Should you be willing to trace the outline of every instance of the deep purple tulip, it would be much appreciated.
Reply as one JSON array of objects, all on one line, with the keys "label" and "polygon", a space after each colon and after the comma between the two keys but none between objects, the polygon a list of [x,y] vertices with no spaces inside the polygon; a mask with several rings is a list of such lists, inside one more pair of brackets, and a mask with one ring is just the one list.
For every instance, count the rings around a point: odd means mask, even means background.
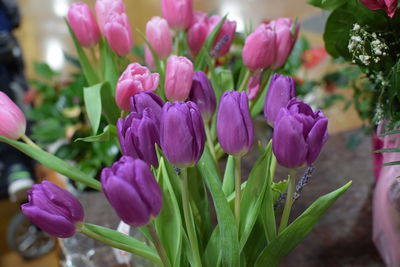
[{"label": "deep purple tulip", "polygon": [[103,168],[101,175],[101,182],[104,194],[120,218],[126,223],[134,227],[143,226],[150,222],[152,217],[157,217],[161,210],[162,206],[162,192],[155,178],[148,165],[143,161],[139,159],[134,159],[128,156],[123,156],[109,168]]},{"label": "deep purple tulip", "polygon": [[79,201],[69,192],[48,181],[44,181],[40,184],[36,184],[29,192],[28,198],[29,202],[21,206],[22,211],[27,218],[44,231],[57,237],[64,238],[73,236],[76,231],[76,222],[82,222],[84,218],[84,213],[83,208]]},{"label": "deep purple tulip", "polygon": [[275,119],[279,112],[281,107],[286,107],[290,99],[296,96],[295,82],[291,77],[278,74],[274,74],[271,80],[266,97],[264,107],[264,116],[267,121],[270,125],[274,125]]},{"label": "deep purple tulip", "polygon": [[176,102],[172,103],[168,102],[163,106],[163,111],[161,119],[161,126],[160,133],[161,147],[164,154],[171,163],[177,167],[182,168],[194,166],[200,158],[204,150],[205,132],[203,122],[200,111],[195,103],[190,101],[188,102]]},{"label": "deep purple tulip", "polygon": [[138,114],[143,114],[143,112],[146,108],[150,108],[157,121],[157,126],[158,124],[159,126],[161,117],[162,109],[164,102],[158,95],[152,92],[148,91],[144,92],[141,92],[137,94],[136,94],[130,98],[131,110],[133,112],[140,113]]},{"label": "deep purple tulip", "polygon": [[273,136],[273,151],[279,163],[288,168],[296,168],[301,166],[304,164],[310,165],[315,161],[328,137],[327,128],[328,120],[320,110],[313,112],[312,108],[294,97],[289,102],[286,108],[281,108],[276,118]]},{"label": "deep purple tulip", "polygon": [[197,104],[198,108],[199,108],[203,118],[205,121],[209,121],[215,111],[216,107],[216,98],[214,90],[211,83],[206,74],[202,71],[194,72],[192,86],[190,91],[189,100]]},{"label": "deep purple tulip", "polygon": [[254,136],[254,129],[250,114],[248,102],[248,98],[245,92],[231,91],[226,91],[221,98],[217,118],[217,134],[219,143],[226,153],[237,156],[242,156],[248,152],[253,144]]},{"label": "deep purple tulip", "polygon": [[159,124],[155,116],[150,108],[145,108],[141,114],[133,112],[128,115],[125,119],[120,118],[117,123],[119,141],[121,146],[122,154],[136,159],[138,158],[153,166],[158,167],[158,162],[154,144],[160,144],[159,128]]}]

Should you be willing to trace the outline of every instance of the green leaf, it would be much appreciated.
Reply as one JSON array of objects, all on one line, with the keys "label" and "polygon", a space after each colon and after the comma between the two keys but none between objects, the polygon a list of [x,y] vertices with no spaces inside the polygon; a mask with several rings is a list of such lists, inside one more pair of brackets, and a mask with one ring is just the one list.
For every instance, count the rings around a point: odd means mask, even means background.
[{"label": "green leaf", "polygon": [[103,73],[105,81],[108,81],[112,89],[113,90],[111,90],[113,98],[115,95],[115,90],[116,86],[119,76],[118,70],[118,66],[116,63],[115,53],[113,52],[109,46],[108,42],[103,39],[100,42],[100,48],[101,58],[102,68],[104,73]]},{"label": "green leaf", "polygon": [[182,247],[182,224],[179,206],[171,184],[169,178],[164,162],[164,158],[161,158],[159,162],[158,174],[157,176],[159,185],[163,193],[163,206],[159,215],[155,220],[155,225],[157,232],[169,258],[172,266],[180,267],[180,262]]},{"label": "green leaf", "polygon": [[225,169],[222,187],[223,193],[224,191],[225,196],[229,196],[234,190],[235,183],[234,178],[235,167],[234,162],[234,156],[230,155],[229,154]]},{"label": "green leaf", "polygon": [[41,62],[34,62],[33,65],[34,65],[34,69],[36,73],[44,78],[48,79],[52,79],[53,77],[57,75],[57,72],[53,71],[48,64]]},{"label": "green leaf", "polygon": [[69,32],[73,40],[74,45],[77,51],[82,69],[89,86],[93,85],[99,82],[98,76],[90,63],[86,55],[76,37],[72,29],[66,19],[65,21],[68,27]]},{"label": "green leaf", "polygon": [[347,184],[336,190],[319,198],[302,214],[284,230],[262,251],[257,260],[255,266],[257,267],[272,266],[270,267],[276,266],[304,239],[313,228],[314,226],[326,212],[329,207],[349,188],[352,182],[350,180]]},{"label": "green leaf", "polygon": [[110,124],[111,125],[108,125],[104,128],[102,133],[98,135],[91,136],[82,138],[77,138],[74,142],[80,141],[87,142],[99,142],[111,140],[109,139],[117,136],[117,130],[115,126]]},{"label": "green leaf", "polygon": [[396,147],[398,148],[385,148],[374,151],[376,153],[392,152],[400,152],[400,147]]},{"label": "green leaf", "polygon": [[8,144],[19,150],[34,159],[51,169],[57,172],[66,176],[75,181],[80,182],[92,188],[97,190],[101,190],[101,186],[99,181],[87,176],[86,174],[62,160],[49,153],[21,142],[20,142],[0,136],[0,141]]},{"label": "green leaf", "polygon": [[105,82],[102,84],[101,91],[102,113],[103,113],[109,124],[117,125],[116,124],[118,119],[120,115],[120,110],[116,103],[114,95],[114,91],[109,82]]},{"label": "green leaf", "polygon": [[86,108],[86,110],[92,129],[93,134],[96,135],[97,132],[100,125],[101,115],[102,109],[101,94],[101,90],[102,84],[97,84],[90,87],[85,87],[84,90],[84,100]]},{"label": "green leaf", "polygon": [[219,244],[219,248],[221,251],[222,265],[227,266],[239,266],[239,246],[237,229],[234,216],[223,191],[220,178],[218,174],[218,170],[210,153],[206,147],[202,156],[197,166],[213,198],[220,232]]},{"label": "green leaf", "polygon": [[[267,185],[271,188],[272,181],[270,169],[271,164],[272,152],[272,142],[270,141],[268,145],[263,154],[259,158],[254,166],[251,171],[245,188],[240,202],[240,249],[243,249],[251,232],[259,214],[260,214],[260,209],[262,205]],[[273,214],[273,208],[272,211]]]},{"label": "green leaf", "polygon": [[232,71],[220,68],[219,68],[216,69],[217,75],[217,80],[216,84],[214,88],[216,95],[217,101],[218,103],[220,98],[224,92],[230,90],[234,90],[234,81]]},{"label": "green leaf", "polygon": [[81,228],[81,232],[90,237],[113,247],[133,253],[151,260],[158,265],[163,265],[156,251],[148,246],[144,243],[130,236],[108,228],[88,223],[84,223],[83,227]]},{"label": "green leaf", "polygon": [[265,86],[259,89],[262,90],[255,102],[251,102],[250,106],[251,116],[253,117],[257,115],[264,109],[264,105],[267,92],[268,92],[269,84],[271,80],[273,72],[272,70],[268,70],[265,75],[265,79],[268,79]]},{"label": "green leaf", "polygon": [[394,130],[392,131],[386,132],[380,135],[380,137],[387,136],[388,135],[399,134],[400,132],[400,130]]},{"label": "green leaf", "polygon": [[219,246],[220,242],[219,241],[220,237],[219,226],[217,225],[212,233],[211,237],[209,239],[208,243],[204,252],[202,261],[204,266],[213,266],[215,267],[220,266],[221,260],[221,250]]},{"label": "green leaf", "polygon": [[350,0],[309,0],[308,3],[316,7],[318,7],[325,10],[331,10],[335,9]]},{"label": "green leaf", "polygon": [[400,161],[394,161],[392,162],[388,162],[383,164],[382,166],[387,166],[400,165]]}]

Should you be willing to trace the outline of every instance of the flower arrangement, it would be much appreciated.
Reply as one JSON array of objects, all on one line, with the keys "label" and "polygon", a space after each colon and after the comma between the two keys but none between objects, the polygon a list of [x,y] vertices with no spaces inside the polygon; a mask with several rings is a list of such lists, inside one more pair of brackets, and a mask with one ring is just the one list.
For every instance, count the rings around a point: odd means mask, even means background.
[{"label": "flower arrangement", "polygon": [[[289,221],[292,206],[310,175],[309,169],[303,179],[297,179],[297,169],[303,165],[312,166],[328,137],[327,128],[328,120],[320,110],[315,111],[296,97],[294,79],[277,73],[283,68],[300,31],[298,23],[286,17],[260,25],[240,42],[236,42],[236,23],[223,17],[192,11],[192,0],[162,0],[163,18],[155,17],[148,22],[145,34],[137,31],[146,43],[145,54],[146,66],[136,62],[130,63],[127,56],[133,48],[133,36],[122,0],[97,0],[96,5],[97,20],[85,3],[74,3],[69,9],[67,21],[87,83],[82,92],[93,135],[80,139],[80,142],[100,142],[118,139],[122,156],[110,166],[101,170],[100,181],[41,148],[25,135],[25,116],[5,94],[0,94],[1,141],[13,146],[45,165],[70,178],[102,192],[123,222],[140,230],[146,238],[144,242],[111,229],[85,222],[83,207],[72,194],[46,181],[34,187],[29,193],[29,202],[22,205],[22,212],[44,231],[61,238],[70,237],[79,232],[112,246],[144,257],[160,266],[276,266],[299,244],[328,209],[350,186],[351,182],[336,190],[319,198],[295,220]],[[264,110],[264,118],[274,129],[272,139],[266,147],[259,145],[259,156],[246,180],[242,179],[241,158],[250,152],[255,142],[255,129],[252,119]],[[274,182],[274,172],[277,163],[291,170],[287,180]],[[101,119],[109,123],[100,134],[99,129]],[[285,203],[282,213],[276,204],[283,199]],[[212,219],[210,210],[215,210],[216,218]]]}]

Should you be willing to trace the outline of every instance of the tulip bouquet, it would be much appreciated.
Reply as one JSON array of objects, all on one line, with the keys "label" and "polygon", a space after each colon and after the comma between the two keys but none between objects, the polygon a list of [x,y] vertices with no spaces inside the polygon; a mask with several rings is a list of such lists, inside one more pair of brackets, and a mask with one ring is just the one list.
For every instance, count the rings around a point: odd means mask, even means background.
[{"label": "tulip bouquet", "polygon": [[[4,94],[0,94],[1,118],[0,141],[10,144],[43,164],[72,179],[102,192],[123,222],[143,232],[144,240],[140,240],[111,229],[85,222],[83,208],[75,196],[49,182],[35,185],[29,194],[29,202],[21,206],[23,213],[35,224],[52,235],[62,238],[69,237],[79,232],[112,246],[147,258],[156,265],[173,266],[276,266],[311,230],[328,208],[347,190],[351,182],[336,190],[319,198],[295,220],[289,220],[291,207],[311,175],[312,166],[328,137],[327,130],[328,120],[320,110],[316,111],[297,98],[293,79],[277,73],[284,64],[296,40],[299,28],[297,23],[285,17],[259,26],[233,48],[237,36],[235,32],[236,24],[225,17],[192,11],[192,0],[162,0],[163,18],[155,17],[148,22],[145,35],[138,31],[145,41],[145,59],[147,67],[137,62],[129,63],[129,55],[133,45],[133,38],[123,2],[119,0],[97,0],[96,5],[97,23],[87,4],[74,3],[68,12],[67,23],[76,48],[87,85],[83,90],[86,110],[94,135],[79,139],[80,142],[100,142],[116,139],[122,156],[110,166],[102,170],[100,181],[40,148],[25,135],[25,119],[23,114]],[[267,146],[259,145],[259,156],[244,182],[241,165],[241,158],[250,152],[255,142],[255,131],[252,119],[264,110],[265,120],[274,128],[273,137]],[[277,163],[291,170],[287,180],[274,182],[274,172]],[[295,170],[304,165],[310,166],[304,176],[299,177]],[[282,212],[278,203],[286,199]],[[101,123],[108,125],[99,133]]]}]

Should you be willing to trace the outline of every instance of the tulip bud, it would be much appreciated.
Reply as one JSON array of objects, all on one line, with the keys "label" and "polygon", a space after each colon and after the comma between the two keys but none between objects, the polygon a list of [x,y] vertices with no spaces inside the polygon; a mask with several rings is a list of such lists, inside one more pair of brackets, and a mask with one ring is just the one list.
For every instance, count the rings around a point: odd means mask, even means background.
[{"label": "tulip bud", "polygon": [[145,55],[144,53],[145,58],[145,61],[146,65],[149,69],[153,71],[157,69],[156,68],[154,60],[150,50],[146,45],[145,50]]},{"label": "tulip bud", "polygon": [[262,75],[262,70],[261,72],[260,70],[256,72],[250,77],[248,85],[248,98],[251,100],[257,97],[260,87]]},{"label": "tulip bud", "polygon": [[372,10],[377,10],[381,9],[385,11],[388,16],[392,18],[394,15],[397,9],[398,4],[398,0],[384,0],[386,1],[380,0],[361,0],[362,3],[368,8]]},{"label": "tulip bud", "polygon": [[242,156],[248,152],[253,144],[254,136],[254,129],[250,114],[248,102],[248,98],[245,92],[231,91],[226,91],[221,98],[217,118],[217,134],[219,143],[226,153],[236,156]]},{"label": "tulip bud", "polygon": [[[219,32],[214,42],[213,47],[213,53],[214,53],[218,56],[222,56],[229,52],[230,47],[234,38],[236,30],[236,23],[235,21],[231,21],[226,19]],[[209,22],[209,28],[208,33],[210,34],[222,19],[219,15],[214,15],[209,18],[208,24]]]},{"label": "tulip bud", "polygon": [[154,167],[158,167],[158,161],[155,149],[155,144],[160,144],[159,125],[155,116],[150,108],[145,108],[142,114],[131,112],[125,119],[119,118],[117,124],[118,136],[123,156],[124,155],[129,156],[135,159],[140,159],[144,161],[149,165],[153,165]]},{"label": "tulip bud", "polygon": [[297,24],[294,34],[292,34],[293,21],[288,18],[278,18],[278,19],[270,22],[270,27],[275,30],[276,36],[276,51],[275,60],[273,64],[273,68],[277,69],[283,66],[291,52],[294,46],[298,36],[299,30],[299,24]]},{"label": "tulip bud", "polygon": [[191,25],[193,17],[193,5],[192,0],[162,0],[162,11],[163,17],[167,20],[170,27],[181,29],[186,29]]},{"label": "tulip bud", "polygon": [[44,181],[40,184],[34,185],[28,193],[28,198],[29,202],[21,206],[22,211],[25,216],[36,225],[44,231],[57,237],[64,238],[73,236],[76,231],[76,223],[84,221],[84,213],[83,208],[79,201],[69,192],[48,181]]},{"label": "tulip bud", "polygon": [[76,37],[81,45],[85,47],[90,47],[95,45],[98,43],[100,36],[100,32],[97,24],[93,14],[87,4],[81,2],[77,2],[72,4],[68,11],[67,18],[70,25],[74,32]]},{"label": "tulip bud", "polygon": [[162,151],[168,160],[177,167],[182,168],[194,166],[198,161],[203,153],[205,138],[205,132],[203,122],[200,111],[195,103],[188,101],[190,102],[176,102],[172,103],[168,102],[163,106],[163,111],[161,119],[160,138]]},{"label": "tulip bud", "polygon": [[188,98],[190,91],[192,83],[193,71],[194,71],[192,62],[185,57],[171,56],[168,61],[166,69],[165,89],[165,93],[168,100],[173,101],[184,101]]},{"label": "tulip bud", "polygon": [[120,56],[125,55],[129,53],[133,45],[133,40],[131,28],[128,17],[124,12],[120,14],[115,12],[109,15],[106,19],[106,22],[104,26],[104,33],[107,40],[111,48]]},{"label": "tulip bud", "polygon": [[281,108],[279,113],[275,121],[275,126],[272,140],[273,151],[279,163],[288,168],[296,168],[301,166],[304,164],[310,165],[315,161],[328,137],[327,129],[328,121],[321,111],[319,110],[314,113],[311,107],[293,97],[289,102],[286,108]]},{"label": "tulip bud", "polygon": [[26,119],[23,113],[17,105],[4,93],[0,91],[0,135],[8,138],[18,140],[21,136],[25,134],[26,126]]},{"label": "tulip bud", "polygon": [[282,107],[286,107],[290,99],[296,96],[295,82],[291,77],[278,74],[274,74],[271,80],[266,97],[265,101],[264,110],[264,116],[266,120],[270,125],[274,126],[275,119],[279,112]]},{"label": "tulip bud", "polygon": [[210,120],[215,111],[216,107],[216,98],[214,90],[210,81],[205,73],[200,71],[194,73],[193,78],[192,86],[190,92],[189,100],[196,103],[201,113],[203,119],[207,122]]},{"label": "tulip bud", "polygon": [[243,63],[251,70],[255,71],[255,70],[267,68],[273,64],[275,59],[276,43],[276,33],[270,26],[265,24],[261,24],[246,38],[242,53]]},{"label": "tulip bud", "polygon": [[119,107],[123,110],[128,111],[130,108],[130,97],[140,92],[147,91],[152,91],[156,90],[159,84],[159,73],[151,73],[147,68],[142,66],[138,63],[130,63],[120,77],[117,84],[116,89],[116,102]]},{"label": "tulip bud", "polygon": [[161,210],[162,204],[162,192],[155,178],[148,165],[143,161],[139,159],[134,159],[128,156],[123,156],[109,168],[103,168],[101,175],[101,182],[104,194],[120,218],[126,223],[134,227],[138,227],[148,224],[153,217],[157,217]]},{"label": "tulip bud", "polygon": [[193,54],[196,55],[201,49],[203,45],[207,38],[208,32],[208,18],[206,14],[202,12],[195,12],[194,18],[194,22],[189,29],[187,35],[187,42],[190,49]]},{"label": "tulip bud", "polygon": [[125,5],[122,0],[97,0],[95,6],[95,7],[97,18],[98,25],[102,34],[104,35],[104,27],[106,23],[106,21],[109,15],[113,13],[117,13],[120,14],[125,13]]},{"label": "tulip bud", "polygon": [[154,93],[150,91],[146,92],[141,92],[131,97],[130,101],[131,107],[131,111],[136,113],[143,114],[143,112],[146,108],[150,108],[157,121],[157,125],[160,125],[160,121],[161,117],[162,109],[164,102],[159,96]]},{"label": "tulip bud", "polygon": [[172,50],[172,38],[168,24],[166,20],[162,18],[158,17],[154,17],[146,24],[146,39],[151,45],[157,55],[160,59],[164,59],[168,57]]}]

